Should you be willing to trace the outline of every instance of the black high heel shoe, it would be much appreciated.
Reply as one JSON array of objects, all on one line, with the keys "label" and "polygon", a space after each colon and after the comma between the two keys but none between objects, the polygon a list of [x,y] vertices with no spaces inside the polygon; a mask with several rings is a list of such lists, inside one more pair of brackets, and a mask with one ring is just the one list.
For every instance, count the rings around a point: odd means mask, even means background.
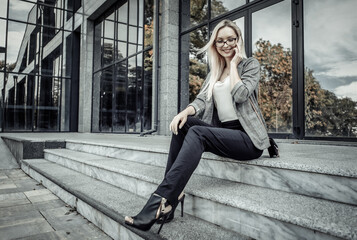
[{"label": "black high heel shoe", "polygon": [[170,213],[172,212],[172,206],[168,204],[167,199],[164,198],[156,194],[152,194],[150,198],[139,214],[133,217],[125,216],[125,224],[129,225],[144,231],[148,231],[156,221],[161,218],[164,220],[161,224],[160,229],[159,227],[158,234],[159,234]]},{"label": "black high heel shoe", "polygon": [[174,213],[177,206],[181,203],[181,217],[183,217],[184,211],[184,206],[185,194],[183,191],[178,198],[178,200],[177,204],[173,207],[172,206],[172,210],[168,217],[167,217],[165,221],[163,218],[158,219],[156,223],[158,224],[162,224],[163,222],[167,223],[171,222],[174,218]]}]

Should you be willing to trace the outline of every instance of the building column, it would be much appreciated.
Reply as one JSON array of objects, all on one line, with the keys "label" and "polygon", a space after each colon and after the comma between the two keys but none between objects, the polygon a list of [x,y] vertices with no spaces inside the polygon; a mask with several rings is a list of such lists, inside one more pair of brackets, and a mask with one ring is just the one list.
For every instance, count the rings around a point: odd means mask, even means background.
[{"label": "building column", "polygon": [[93,45],[94,23],[82,14],[83,18],[81,29],[81,48],[80,63],[79,98],[78,121],[78,132],[91,132],[92,105],[92,89],[93,55]]},{"label": "building column", "polygon": [[158,101],[159,101],[158,116],[158,133],[161,135],[170,135],[169,125],[173,117],[177,114],[178,106],[178,85],[179,81],[178,76],[178,66],[179,54],[178,50],[179,42],[179,1],[161,0],[161,13],[159,46],[160,52],[160,71]]}]

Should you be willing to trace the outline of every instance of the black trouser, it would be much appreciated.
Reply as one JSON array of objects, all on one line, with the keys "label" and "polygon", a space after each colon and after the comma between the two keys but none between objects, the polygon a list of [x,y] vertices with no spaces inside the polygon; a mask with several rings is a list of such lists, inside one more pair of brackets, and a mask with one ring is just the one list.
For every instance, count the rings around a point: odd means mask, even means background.
[{"label": "black trouser", "polygon": [[158,187],[155,193],[167,199],[172,205],[176,205],[178,197],[185,187],[195,169],[197,167],[202,155],[206,151],[211,152],[217,155],[238,160],[249,160],[258,158],[262,155],[263,151],[256,148],[244,130],[236,125],[229,124],[223,124],[223,128],[214,127],[196,118],[188,117],[187,121],[182,128],[178,130],[178,135],[173,134],[170,147],[164,180]]}]

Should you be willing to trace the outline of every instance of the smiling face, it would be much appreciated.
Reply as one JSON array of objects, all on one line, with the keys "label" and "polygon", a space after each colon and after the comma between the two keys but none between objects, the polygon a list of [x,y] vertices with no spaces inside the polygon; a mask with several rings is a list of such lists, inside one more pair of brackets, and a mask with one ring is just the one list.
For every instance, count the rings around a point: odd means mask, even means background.
[{"label": "smiling face", "polygon": [[227,26],[222,28],[217,32],[217,36],[215,40],[216,44],[216,48],[218,52],[221,56],[225,58],[229,58],[233,57],[235,52],[234,49],[236,46],[238,39],[238,37],[234,30],[230,27]]}]

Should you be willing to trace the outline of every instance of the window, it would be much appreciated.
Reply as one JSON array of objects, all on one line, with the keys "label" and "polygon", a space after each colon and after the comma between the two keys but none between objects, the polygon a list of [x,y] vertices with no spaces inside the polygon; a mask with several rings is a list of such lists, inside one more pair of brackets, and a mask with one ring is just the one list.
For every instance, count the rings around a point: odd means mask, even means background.
[{"label": "window", "polygon": [[94,51],[93,97],[92,131],[97,132],[132,132],[136,133],[151,129],[152,75],[153,40],[153,0],[130,0],[124,3],[118,3],[95,22]]}]

